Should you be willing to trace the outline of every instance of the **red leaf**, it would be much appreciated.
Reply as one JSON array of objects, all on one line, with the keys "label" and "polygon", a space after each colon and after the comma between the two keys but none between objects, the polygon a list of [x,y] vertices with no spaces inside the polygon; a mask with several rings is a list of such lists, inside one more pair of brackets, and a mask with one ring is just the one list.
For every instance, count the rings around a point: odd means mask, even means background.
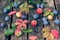
[{"label": "red leaf", "polygon": [[16,11],[11,11],[8,15],[10,16],[16,14]]},{"label": "red leaf", "polygon": [[22,21],[25,23],[26,23],[30,22],[27,20]]},{"label": "red leaf", "polygon": [[37,40],[38,37],[36,36],[31,36],[30,35],[29,40]]},{"label": "red leaf", "polygon": [[25,23],[22,24],[23,27],[27,27]]},{"label": "red leaf", "polygon": [[20,23],[21,22],[16,22],[15,25],[19,25]]},{"label": "red leaf", "polygon": [[21,19],[17,19],[17,22],[23,22],[23,20]]},{"label": "red leaf", "polygon": [[21,29],[22,28],[22,24],[21,24],[17,26],[17,29]]},{"label": "red leaf", "polygon": [[51,30],[51,33],[55,36],[53,37],[58,38],[59,33],[58,32],[57,30]]}]

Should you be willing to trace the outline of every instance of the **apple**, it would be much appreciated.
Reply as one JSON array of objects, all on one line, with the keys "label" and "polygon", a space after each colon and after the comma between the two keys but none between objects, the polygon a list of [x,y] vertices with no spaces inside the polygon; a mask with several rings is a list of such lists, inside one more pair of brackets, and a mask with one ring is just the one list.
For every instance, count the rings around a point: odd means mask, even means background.
[{"label": "apple", "polygon": [[15,31],[15,36],[21,36],[22,33],[21,30],[17,29]]},{"label": "apple", "polygon": [[43,16],[42,21],[47,21],[47,19],[48,18],[44,17]]},{"label": "apple", "polygon": [[6,15],[5,20],[7,23],[10,19],[10,17],[8,16],[7,17]]},{"label": "apple", "polygon": [[33,17],[34,19],[38,19],[39,17],[39,15],[38,14],[34,14]]},{"label": "apple", "polygon": [[54,20],[54,23],[58,25],[60,24],[60,20],[59,19],[55,19],[57,20]]},{"label": "apple", "polygon": [[17,12],[16,15],[16,17],[21,17],[21,12]]},{"label": "apple", "polygon": [[38,13],[36,14],[42,14],[43,11],[42,8],[37,8],[36,12]]},{"label": "apple", "polygon": [[36,20],[32,20],[31,23],[31,25],[35,27],[37,25],[37,21]]},{"label": "apple", "polygon": [[52,20],[53,18],[53,16],[52,15],[48,15],[47,19],[48,17],[48,20]]},{"label": "apple", "polygon": [[43,21],[43,23],[45,26],[49,24],[48,21]]}]

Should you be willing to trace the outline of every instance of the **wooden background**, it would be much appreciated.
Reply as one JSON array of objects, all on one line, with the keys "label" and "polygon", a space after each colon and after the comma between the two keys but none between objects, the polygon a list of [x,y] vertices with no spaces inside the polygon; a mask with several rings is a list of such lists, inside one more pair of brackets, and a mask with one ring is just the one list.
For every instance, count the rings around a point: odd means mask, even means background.
[{"label": "wooden background", "polygon": [[[11,0],[1,0],[0,3],[0,24],[2,22],[6,22],[4,20],[5,16],[8,16],[3,13],[3,8],[8,5],[9,5],[10,1]],[[28,38],[30,35],[37,35],[39,38],[36,40],[45,40],[42,38],[42,34],[41,31],[43,26],[42,23],[41,18],[37,20],[40,25],[36,26],[39,28],[34,28],[36,32],[31,32],[33,33],[28,34]],[[23,34],[21,37],[17,37],[13,35],[11,36],[11,40],[27,40],[27,34]],[[32,16],[35,12],[35,8],[33,11],[31,9],[28,15],[28,20],[32,21],[33,20]],[[0,28],[0,40],[5,40],[5,37],[3,31],[4,33],[4,29]],[[59,14],[60,12],[60,1],[59,0],[55,0],[55,4],[58,11]],[[59,29],[59,26],[56,25],[52,22],[55,20],[49,21],[50,23],[51,24],[47,26],[51,27],[49,26],[54,26],[54,29],[60,30]],[[55,8],[53,0],[43,0],[49,3],[48,4],[48,5],[54,7]],[[12,20],[13,22],[14,23],[16,19],[16,16],[14,15]],[[19,0],[21,3],[29,1],[27,0]],[[32,28],[32,26],[30,25],[27,27]],[[58,15],[59,20],[60,19],[60,15]],[[7,24],[10,25],[10,22]],[[36,1],[38,0],[33,0]],[[60,36],[58,37],[60,38]],[[34,13],[33,14],[33,12],[34,12]],[[60,35],[60,34],[59,33],[59,35]],[[59,32],[60,32],[60,31],[59,31]],[[59,40],[60,40],[60,39],[59,39]]]}]

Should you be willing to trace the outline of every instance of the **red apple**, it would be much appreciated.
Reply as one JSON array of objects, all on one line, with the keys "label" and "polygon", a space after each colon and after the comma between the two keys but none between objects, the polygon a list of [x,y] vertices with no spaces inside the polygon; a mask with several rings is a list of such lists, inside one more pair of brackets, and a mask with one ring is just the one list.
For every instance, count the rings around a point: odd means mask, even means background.
[{"label": "red apple", "polygon": [[42,8],[39,8],[36,10],[37,14],[42,14],[43,11]]},{"label": "red apple", "polygon": [[31,25],[35,27],[37,25],[37,21],[36,20],[32,20]]}]

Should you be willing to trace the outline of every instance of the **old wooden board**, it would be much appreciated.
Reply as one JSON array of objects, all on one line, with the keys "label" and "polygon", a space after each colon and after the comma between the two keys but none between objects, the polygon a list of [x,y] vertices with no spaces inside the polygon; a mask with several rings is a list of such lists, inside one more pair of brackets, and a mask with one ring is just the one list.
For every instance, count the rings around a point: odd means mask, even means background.
[{"label": "old wooden board", "polygon": [[[59,25],[54,24],[54,20],[57,19],[59,19],[60,17],[60,13],[58,16],[54,16],[54,19],[51,21],[49,21],[51,25],[49,26],[53,29],[55,29],[59,31]],[[59,14],[59,10],[60,10],[58,5],[60,4],[59,0],[50,0],[48,3],[51,1],[53,3],[51,4],[53,7],[54,8],[58,11]],[[60,38],[60,36],[58,37]],[[60,34],[59,33],[59,35],[60,35]],[[60,40],[60,39],[59,39],[59,40]]]},{"label": "old wooden board", "polygon": [[[10,0],[9,1],[7,0],[1,0],[0,3],[0,23],[4,22],[8,24],[8,26],[10,26],[10,22],[5,22],[5,17],[8,15],[3,13],[3,9],[8,5],[10,4]],[[4,31],[7,27],[5,28],[1,28],[0,26],[0,40],[5,40],[6,36],[5,38]]]},{"label": "old wooden board", "polygon": [[[30,28],[34,29],[33,30],[33,32],[31,33],[29,33],[29,37],[32,36],[37,36],[38,37],[37,40],[43,40],[42,35],[41,31],[42,33],[42,26],[43,28],[42,21],[42,14],[41,16],[40,14],[38,19],[34,19],[33,16],[35,13],[36,15],[36,9],[37,8],[33,9],[29,12],[28,17],[28,18],[31,24],[31,22],[34,20],[38,21],[37,22],[37,26],[35,27],[33,27],[30,23],[29,27]],[[38,0],[33,0],[36,2],[38,2]]]},{"label": "old wooden board", "polygon": [[[27,34],[25,33],[22,34],[22,36],[19,37],[17,37],[13,35],[11,36],[11,40],[27,40]],[[18,19],[16,16],[16,15],[13,15],[13,22],[12,23],[15,23],[17,18]],[[20,1],[21,3],[27,2],[27,0],[17,0]],[[19,10],[18,8],[17,10]],[[21,19],[19,18],[19,19]]]},{"label": "old wooden board", "polygon": [[[36,14],[36,9],[30,10],[30,12],[28,13],[28,19],[30,22],[29,22],[28,28],[31,28],[35,30],[36,31],[28,34],[28,38],[29,36],[34,35],[38,36],[38,39],[37,40],[43,40],[43,38],[42,38],[42,33],[41,32],[42,32],[42,27],[44,26],[42,25],[42,21],[40,17],[37,21],[38,22],[38,26],[37,26],[35,28],[30,25],[31,21],[34,20],[33,17],[32,17],[34,14]],[[4,13],[3,13],[3,9],[6,5],[9,5],[10,2],[8,0],[1,0],[1,2],[0,2],[0,22],[6,22],[3,19],[8,15],[4,15]],[[17,37],[13,35],[11,36],[11,40],[27,40],[27,34],[22,35],[21,37]],[[50,22],[50,25],[47,26],[50,27],[50,28],[59,30],[59,26],[54,24],[54,21],[55,19],[51,21],[49,21]],[[0,28],[0,40],[5,40],[5,37],[3,33],[4,32],[4,29],[3,28]],[[49,0],[48,1],[47,0],[43,0],[48,2],[48,6],[56,8],[54,7],[54,3],[53,0],[51,0],[49,1]],[[56,0],[56,6],[57,6],[57,9],[59,13],[60,13],[60,3],[59,0]],[[13,19],[12,20],[13,20],[13,23],[15,23],[16,20],[17,18],[16,15],[13,15]],[[23,2],[27,2],[27,0],[19,0],[22,4]],[[60,14],[58,15],[58,18],[60,19]],[[7,24],[10,25],[10,23]],[[1,5],[1,4],[3,4]],[[41,17],[41,15],[40,16]],[[39,25],[39,24],[41,24]],[[34,0],[35,1],[35,0]],[[37,0],[36,0],[37,1]],[[8,2],[8,3],[7,3]],[[55,17],[56,18],[56,17]],[[60,35],[60,34],[59,34]],[[60,37],[59,37],[60,38]],[[59,40],[60,40],[60,39]]]}]

